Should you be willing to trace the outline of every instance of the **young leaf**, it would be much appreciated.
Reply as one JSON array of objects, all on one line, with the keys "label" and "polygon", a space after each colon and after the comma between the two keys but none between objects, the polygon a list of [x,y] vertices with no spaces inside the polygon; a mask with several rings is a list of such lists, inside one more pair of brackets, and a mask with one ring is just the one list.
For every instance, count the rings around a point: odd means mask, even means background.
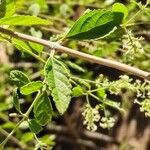
[{"label": "young leaf", "polygon": [[17,87],[13,92],[13,103],[16,110],[20,113],[21,113],[20,105],[19,101],[19,97],[17,91]]},{"label": "young leaf", "polygon": [[126,6],[124,4],[120,3],[115,3],[112,7],[112,11],[115,12],[119,12],[124,14],[124,16],[123,20],[125,20],[128,15],[128,10]]},{"label": "young leaf", "polygon": [[34,115],[38,123],[43,126],[50,122],[52,118],[52,108],[50,100],[46,92],[45,92],[41,94],[38,98],[34,105],[34,109],[33,112],[34,110]]},{"label": "young leaf", "polygon": [[80,87],[82,86],[77,86],[72,89],[72,93],[73,97],[78,97],[82,95],[84,93],[82,88]]},{"label": "young leaf", "polygon": [[17,16],[5,17],[0,19],[0,25],[21,25],[25,26],[36,25],[42,25],[40,24],[49,25],[50,23],[50,22],[44,19],[42,19],[38,17],[34,16],[22,15],[15,15]]},{"label": "young leaf", "polygon": [[43,84],[41,81],[32,81],[34,82],[29,82],[29,83],[21,87],[20,90],[21,94],[26,95],[32,94],[33,93],[37,91],[41,88],[42,88]]},{"label": "young leaf", "polygon": [[10,72],[10,78],[13,83],[19,87],[23,86],[24,85],[25,85],[30,82],[29,78],[26,76],[28,75],[26,75],[22,72],[18,70],[14,70]]},{"label": "young leaf", "polygon": [[104,88],[99,88],[97,92],[98,97],[102,98],[102,99],[106,97],[106,92]]},{"label": "young leaf", "polygon": [[105,37],[108,34],[115,28],[121,24],[123,19],[123,13],[121,12],[114,12],[106,10],[90,10],[78,19],[70,30],[68,34],[67,33],[66,38],[70,38],[80,40],[93,39]]},{"label": "young leaf", "polygon": [[66,73],[63,66],[62,67],[61,62],[57,62],[59,61],[52,57],[50,57],[47,61],[47,62],[44,69],[47,82],[49,87],[52,91],[52,96],[56,106],[60,114],[63,114],[66,110],[67,109],[71,99],[71,85],[68,78],[67,77]]},{"label": "young leaf", "polygon": [[29,122],[29,127],[32,132],[36,134],[38,134],[41,130],[42,132],[42,127],[40,126],[36,120],[37,119],[33,119],[29,120],[28,124]]}]

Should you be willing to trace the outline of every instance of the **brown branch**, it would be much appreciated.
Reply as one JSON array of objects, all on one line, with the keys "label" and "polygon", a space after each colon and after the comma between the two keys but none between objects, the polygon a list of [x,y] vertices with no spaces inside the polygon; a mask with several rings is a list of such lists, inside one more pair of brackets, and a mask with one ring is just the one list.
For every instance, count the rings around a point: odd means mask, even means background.
[{"label": "brown branch", "polygon": [[56,42],[52,42],[42,39],[41,39],[17,32],[14,32],[10,30],[0,27],[0,32],[4,34],[8,35],[15,38],[21,39],[27,41],[31,41],[36,43],[41,44],[50,48],[53,49],[57,50],[57,51],[65,53],[73,57],[77,57],[90,62],[92,63],[96,63],[102,65],[117,69],[121,71],[123,71],[134,75],[150,81],[150,73],[128,65],[114,61],[102,58],[101,58],[94,56],[78,51],[65,47]]}]

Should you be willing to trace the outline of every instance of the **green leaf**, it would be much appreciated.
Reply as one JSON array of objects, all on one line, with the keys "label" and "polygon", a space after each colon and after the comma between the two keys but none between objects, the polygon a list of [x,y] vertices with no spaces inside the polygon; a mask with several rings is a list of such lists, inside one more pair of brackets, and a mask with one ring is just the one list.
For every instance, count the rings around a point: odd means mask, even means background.
[{"label": "green leaf", "polygon": [[21,142],[26,143],[27,143],[33,140],[34,138],[34,134],[31,132],[28,132],[24,133],[21,137]]},{"label": "green leaf", "polygon": [[109,35],[104,38],[104,40],[107,40],[109,42],[116,40],[122,37],[125,33],[125,29],[121,27],[117,27],[114,31],[115,32],[113,32]]},{"label": "green leaf", "polygon": [[17,92],[18,88],[16,88],[13,93],[13,103],[16,110],[20,113],[21,113],[20,105],[19,101],[19,97]]},{"label": "green leaf", "polygon": [[41,81],[35,81],[31,82],[21,87],[20,90],[21,94],[26,95],[32,94],[33,93],[37,91],[42,88],[43,84]]},{"label": "green leaf", "polygon": [[33,119],[29,120],[28,124],[29,122],[29,127],[32,132],[36,134],[40,132],[41,130],[42,132],[42,127],[40,126],[36,120],[37,119]]},{"label": "green leaf", "polygon": [[55,146],[56,145],[55,140],[56,142],[56,135],[52,134],[47,134],[39,138],[40,141],[48,145]]},{"label": "green leaf", "polygon": [[12,42],[16,48],[22,52],[29,53],[29,54],[32,53],[32,49],[30,48],[26,42],[13,38],[12,37]]},{"label": "green leaf", "polygon": [[78,19],[70,30],[66,36],[66,38],[69,38],[81,40],[92,39],[101,38],[107,36],[111,31],[122,23],[123,17],[123,13],[118,12],[114,12],[107,10],[90,10]]},{"label": "green leaf", "polygon": [[81,72],[85,72],[85,70],[81,67],[75,63],[74,63],[70,61],[66,61],[65,63],[71,68],[77,71]]},{"label": "green leaf", "polygon": [[91,87],[91,85],[85,80],[81,78],[74,78],[75,81],[81,85],[83,85],[87,88],[90,89]]},{"label": "green leaf", "polygon": [[120,3],[115,3],[112,7],[112,11],[115,12],[119,12],[124,14],[124,16],[123,20],[125,20],[128,15],[128,10],[126,6],[124,4]]},{"label": "green leaf", "polygon": [[106,96],[106,92],[104,88],[99,88],[97,92],[98,97],[103,98],[107,97]]},{"label": "green leaf", "polygon": [[52,91],[52,96],[55,103],[56,107],[60,114],[63,114],[66,110],[68,108],[71,98],[71,85],[67,76],[66,72],[64,68],[64,65],[61,65],[61,62],[52,57],[50,57],[47,61],[44,69],[47,82],[49,87]]},{"label": "green leaf", "polygon": [[25,26],[36,25],[42,25],[40,24],[49,25],[50,23],[50,22],[44,19],[42,19],[38,17],[34,16],[22,15],[15,15],[17,16],[5,17],[0,19],[0,25],[21,25]]},{"label": "green leaf", "polygon": [[10,78],[13,83],[19,87],[20,87],[30,82],[30,81],[27,75],[22,72],[18,70],[14,70],[10,72]]},{"label": "green leaf", "polygon": [[31,47],[32,48],[37,52],[40,53],[43,51],[44,47],[44,46],[36,43],[30,42],[29,43],[29,44]]},{"label": "green leaf", "polygon": [[20,51],[24,53],[28,53],[29,54],[37,59],[38,59],[43,62],[43,61],[40,56],[39,58],[38,55],[36,55],[32,50],[33,46],[33,44],[35,49],[33,50],[35,50],[39,53],[43,50],[43,46],[34,44],[32,43],[32,49],[31,47],[31,43],[29,43],[29,46],[27,43],[17,39],[13,38],[12,37],[12,42],[16,48]]},{"label": "green leaf", "polygon": [[0,4],[0,18],[12,16],[15,12],[15,5],[14,0],[2,0]]},{"label": "green leaf", "polygon": [[72,89],[72,93],[73,97],[78,97],[83,95],[83,93],[84,93],[82,88],[80,87],[82,86],[77,86]]},{"label": "green leaf", "polygon": [[12,130],[16,127],[16,123],[9,121],[8,121],[0,126],[2,127],[2,128],[6,130]]},{"label": "green leaf", "polygon": [[46,92],[45,92],[41,94],[38,98],[34,105],[34,109],[33,112],[34,110],[34,115],[38,123],[43,126],[50,122],[52,118],[52,108],[50,100]]}]

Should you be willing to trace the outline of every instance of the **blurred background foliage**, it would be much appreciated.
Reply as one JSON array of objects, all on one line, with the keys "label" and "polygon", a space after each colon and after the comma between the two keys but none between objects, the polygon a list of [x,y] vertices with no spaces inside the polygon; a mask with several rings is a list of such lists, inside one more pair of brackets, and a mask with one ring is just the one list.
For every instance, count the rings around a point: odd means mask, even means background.
[{"label": "blurred background foliage", "polygon": [[[118,96],[112,93],[107,93],[108,98],[115,102],[120,102],[122,108],[126,111],[122,113],[115,110],[117,109],[108,108],[109,112],[116,120],[114,127],[110,129],[103,129],[102,127],[98,127],[97,134],[93,139],[87,139],[79,133],[85,130],[84,134],[93,134],[90,132],[86,133],[85,126],[83,126],[83,118],[81,114],[85,101],[84,97],[73,98],[68,111],[61,118],[55,111],[53,115],[54,118],[52,123],[46,126],[42,132],[38,136],[41,141],[53,147],[53,149],[59,150],[80,149],[108,149],[133,150],[131,149],[142,150],[146,150],[150,149],[150,122],[149,118],[146,118],[144,113],[140,112],[139,105],[134,103],[135,93],[130,90],[123,89]],[[28,27],[23,26],[13,27],[17,31],[22,32],[37,37],[46,39],[52,41],[58,41],[63,37],[73,24],[76,19],[83,14],[86,9],[95,9],[110,8],[114,2],[120,2],[126,5],[129,10],[128,20],[130,20],[146,1],[112,0],[80,0],[76,1],[70,0],[15,0],[17,14],[28,14],[41,17],[49,20],[52,24],[48,26],[41,26],[43,25]],[[66,46],[89,54],[114,60],[128,64],[149,72],[150,70],[150,8],[136,16],[130,23],[128,28],[129,36],[125,34],[120,38],[110,40],[106,39],[94,41],[95,40],[87,41],[64,40],[62,44]],[[10,71],[16,69],[23,71],[33,80],[42,79],[42,65],[30,55],[20,52],[8,42],[1,42],[0,45],[0,142],[2,142],[8,134],[15,126],[19,119],[18,117],[10,117],[9,115],[16,112],[13,106],[12,95],[13,85],[9,78]],[[85,79],[93,80],[102,74],[110,80],[108,81],[117,81],[122,73],[120,71],[99,65],[86,62],[79,59],[72,58],[65,54],[60,54],[58,55],[70,69],[72,74]],[[26,123],[23,123],[8,143],[5,149],[7,150],[22,149],[34,149],[35,142],[33,133],[27,127]],[[49,49],[40,46],[36,44],[31,43],[31,46],[38,50],[39,55],[45,59],[49,56]],[[27,96],[26,99],[20,99],[22,110],[25,112],[32,102],[32,96]],[[91,103],[93,107],[98,103],[91,99]],[[138,78],[130,75],[133,79],[132,83]],[[74,141],[75,135],[76,131],[78,140]],[[139,78],[138,81],[143,83],[143,80]],[[132,41],[128,39],[130,34]],[[120,31],[117,35],[121,35]],[[102,136],[100,139],[96,137]],[[80,141],[83,137],[84,141]],[[44,48],[44,51],[39,51]],[[149,103],[146,104],[149,108]],[[141,97],[139,97],[140,102]]]}]

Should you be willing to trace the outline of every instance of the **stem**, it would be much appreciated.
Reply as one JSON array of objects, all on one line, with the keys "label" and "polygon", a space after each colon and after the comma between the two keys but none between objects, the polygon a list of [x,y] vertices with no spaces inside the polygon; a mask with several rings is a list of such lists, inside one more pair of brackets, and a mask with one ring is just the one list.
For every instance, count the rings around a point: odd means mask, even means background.
[{"label": "stem", "polygon": [[117,69],[121,71],[123,71],[134,75],[140,77],[144,79],[150,80],[150,73],[128,65],[118,62],[115,61],[102,58],[101,58],[91,55],[78,51],[65,47],[56,42],[52,42],[38,38],[30,36],[30,35],[23,34],[18,32],[14,32],[10,30],[0,27],[0,32],[4,34],[9,35],[18,39],[21,39],[27,41],[31,41],[48,47],[52,49],[54,49],[60,52],[62,52],[74,57],[80,58],[84,60],[88,61],[92,63],[96,63],[102,65]]},{"label": "stem", "polygon": [[41,146],[41,143],[38,139],[35,133],[34,136],[34,137],[38,145],[37,149],[38,150],[38,149],[43,150]]},{"label": "stem", "polygon": [[46,61],[34,53],[26,49],[25,50],[25,51],[35,58],[43,63],[46,63]]},{"label": "stem", "polygon": [[132,16],[131,19],[129,19],[125,24],[124,22],[124,26],[127,26],[129,23],[130,22],[136,18],[142,11],[143,10],[140,10],[136,12],[134,16],[133,14],[133,18]]},{"label": "stem", "polygon": [[5,145],[12,136],[16,131],[22,122],[26,120],[26,117],[23,117],[17,124],[15,127],[9,134],[6,138],[0,145],[1,150],[3,150]]},{"label": "stem", "polygon": [[5,145],[12,136],[16,131],[20,125],[23,121],[27,120],[27,118],[28,118],[31,111],[33,107],[35,102],[36,102],[38,97],[40,93],[40,90],[32,103],[26,113],[25,113],[23,118],[19,121],[15,127],[9,134],[7,137],[0,145],[1,150],[3,150]]},{"label": "stem", "polygon": [[[19,149],[23,149],[27,148],[27,145],[22,143],[16,138],[13,136],[12,137],[10,140],[14,143],[16,144],[21,148]],[[7,137],[9,134],[7,131],[5,131],[1,126],[0,129],[0,133]]]},{"label": "stem", "polygon": [[71,76],[70,78],[76,80],[83,80],[83,81],[91,83],[96,84],[96,82],[91,80],[85,79],[80,78],[75,76]]}]

